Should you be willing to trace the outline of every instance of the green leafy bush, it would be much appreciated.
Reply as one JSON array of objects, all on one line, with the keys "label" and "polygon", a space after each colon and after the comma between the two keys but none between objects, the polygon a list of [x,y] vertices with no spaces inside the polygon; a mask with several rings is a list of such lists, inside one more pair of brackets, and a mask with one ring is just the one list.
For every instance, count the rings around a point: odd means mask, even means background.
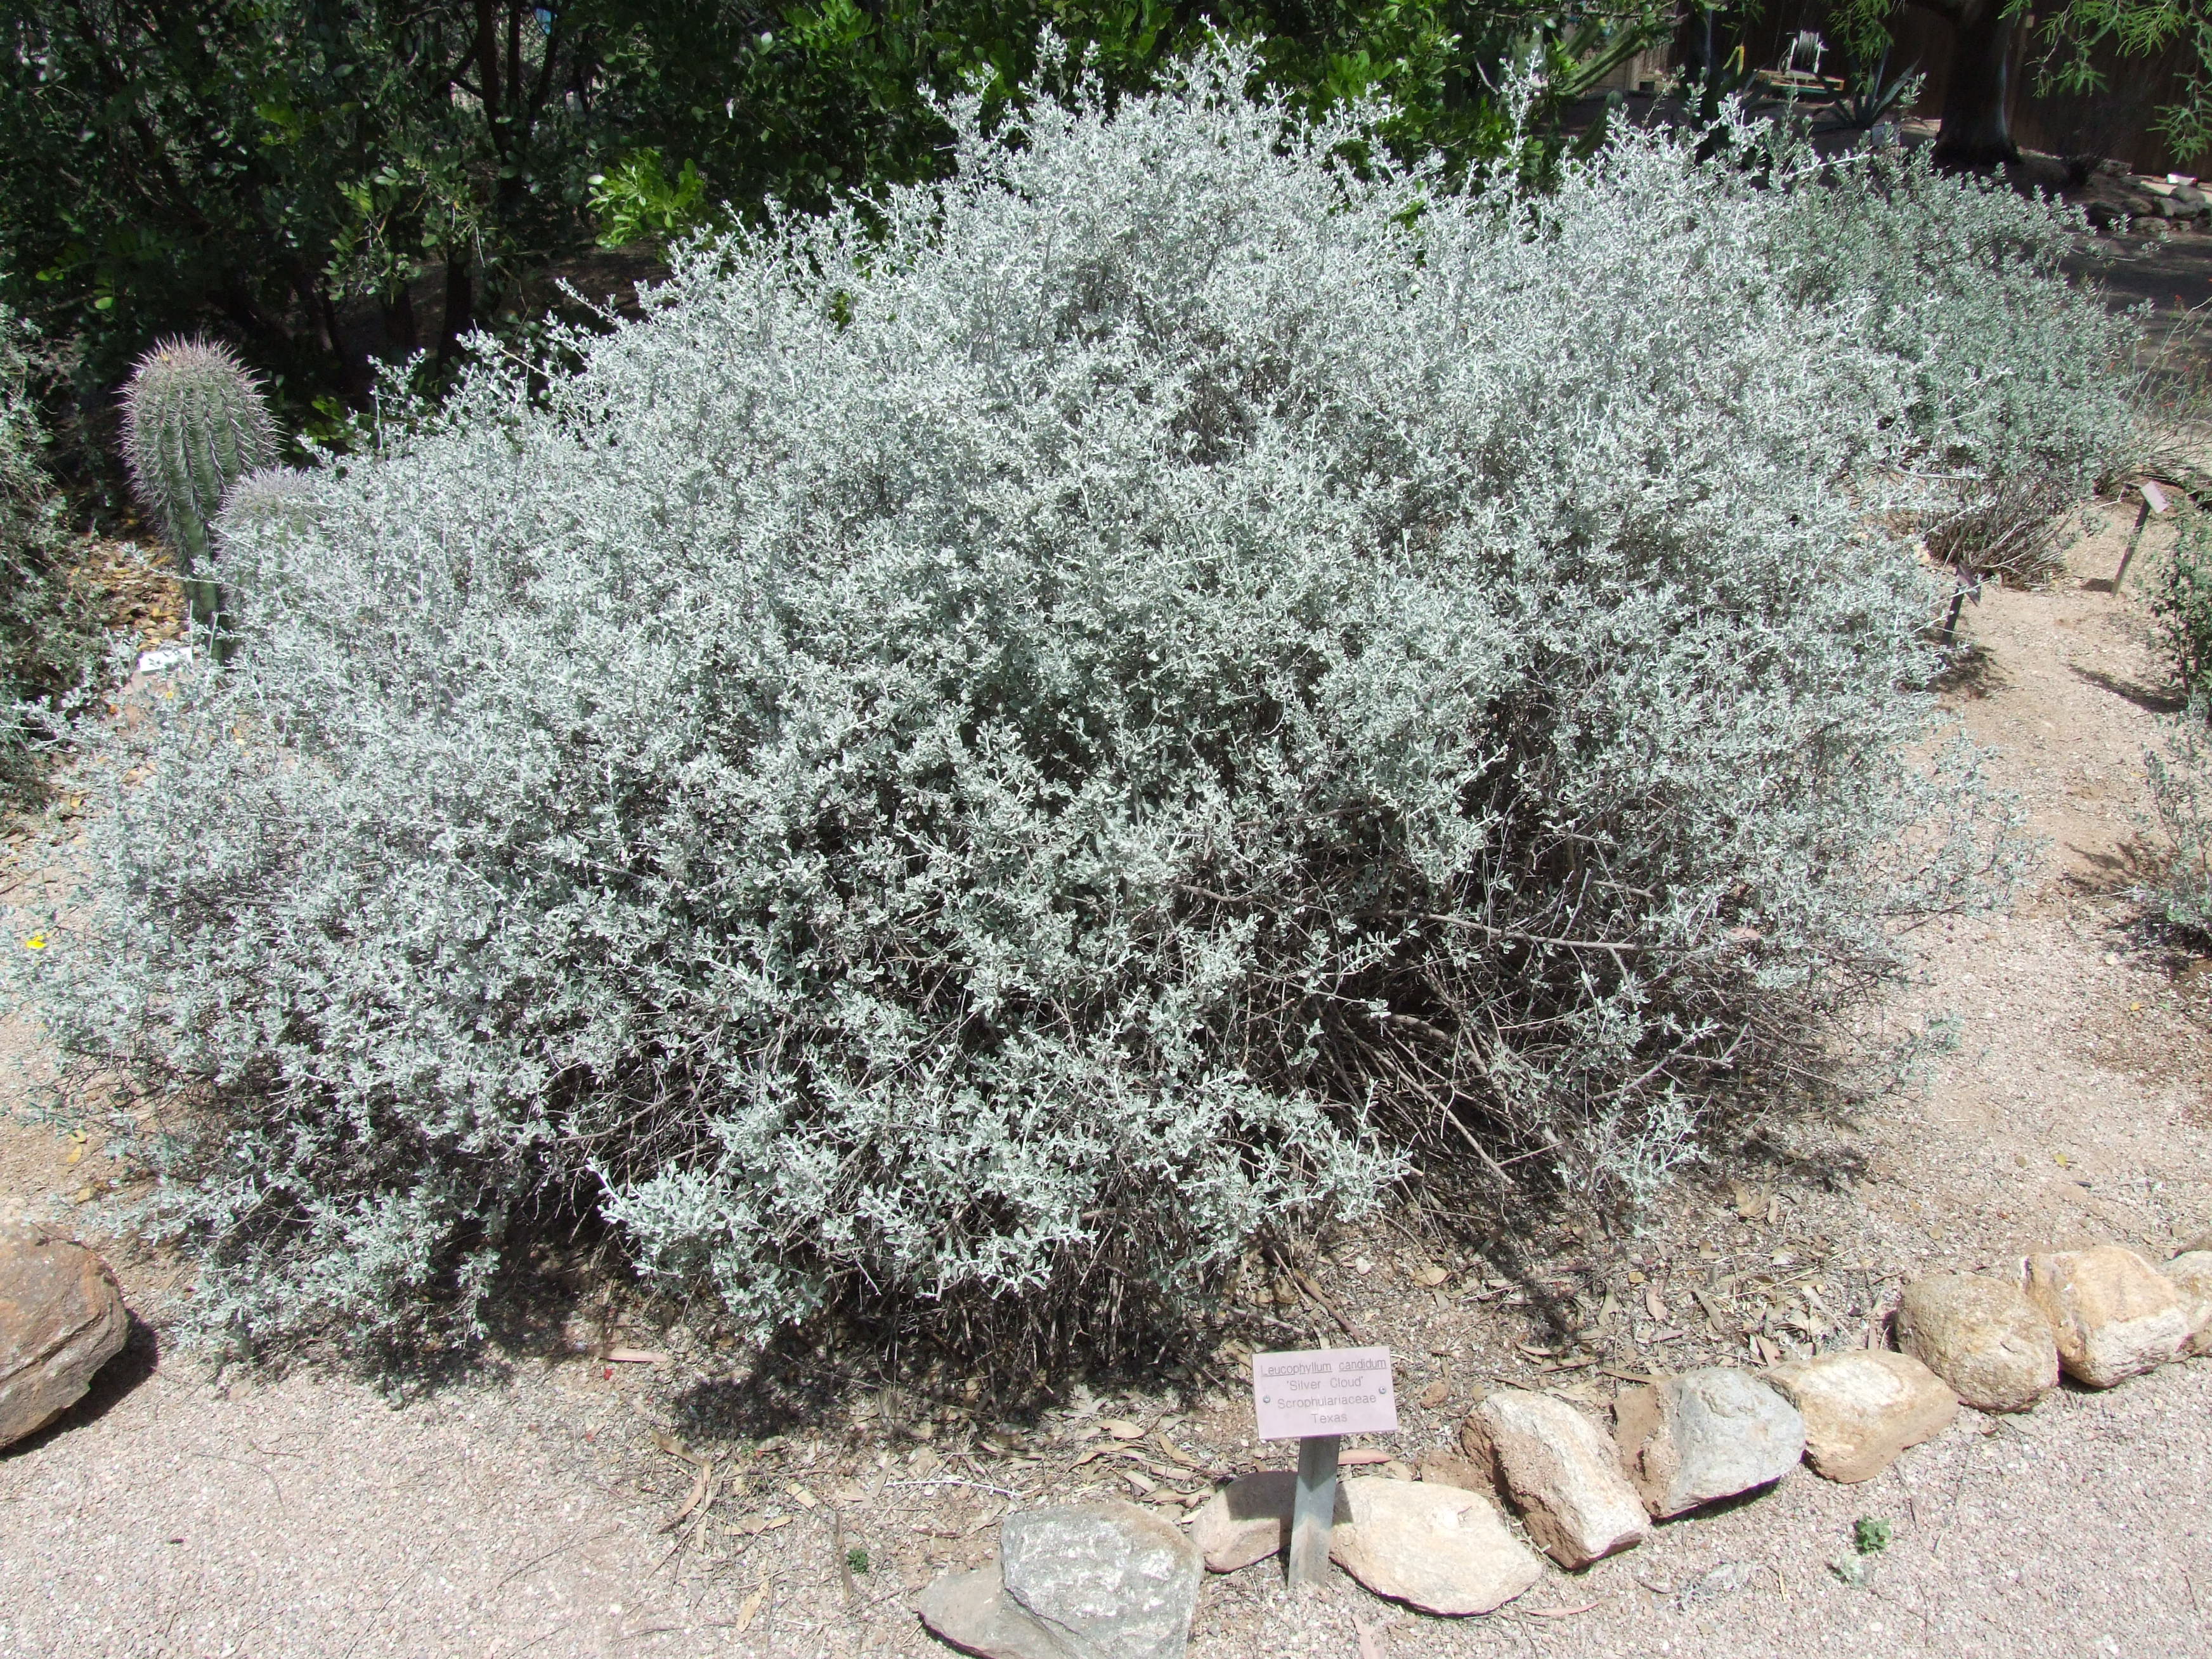
[{"label": "green leafy bush", "polygon": [[0,800],[19,799],[35,775],[35,756],[57,736],[67,696],[79,685],[97,647],[98,633],[91,605],[69,579],[64,559],[69,544],[59,522],[50,483],[40,463],[42,433],[29,386],[28,339],[15,316],[0,307]]},{"label": "green leafy bush", "polygon": [[[1808,1012],[1897,966],[1896,916],[1970,902],[2005,862],[2004,819],[1931,731],[1931,579],[1893,524],[1930,506],[1926,459],[1960,417],[1909,341],[1949,325],[1965,289],[1917,288],[1858,227],[1888,196],[1819,188],[1817,164],[1784,150],[1759,173],[1655,135],[1621,135],[1540,199],[1341,159],[1363,129],[1245,99],[1249,59],[1209,58],[1178,94],[1031,108],[1004,146],[962,105],[952,181],[694,250],[639,319],[562,338],[554,362],[480,367],[446,407],[220,527],[246,644],[107,750],[115,772],[87,845],[94,879],[40,953],[10,955],[83,1088],[131,1079],[137,1152],[162,1176],[159,1209],[204,1252],[200,1321],[247,1335],[325,1326],[356,1337],[478,1312],[504,1257],[541,1218],[602,1213],[649,1273],[712,1289],[757,1328],[800,1319],[836,1295],[1048,1307],[1066,1326],[1188,1285],[1286,1214],[1358,1213],[1425,1159],[1490,1164],[1604,1201],[1643,1196],[1683,1161],[1712,1091],[1800,1036]],[[2035,211],[1910,171],[1890,256],[1906,273],[1984,254],[1979,227]],[[2101,349],[2090,314],[2046,277],[2044,311]]]},{"label": "green leafy bush", "polygon": [[667,177],[659,151],[649,149],[632,153],[605,173],[591,177],[591,207],[599,227],[599,243],[611,249],[648,240],[663,245],[703,227],[710,208],[705,198],[705,182],[694,162],[684,161],[673,180]]}]

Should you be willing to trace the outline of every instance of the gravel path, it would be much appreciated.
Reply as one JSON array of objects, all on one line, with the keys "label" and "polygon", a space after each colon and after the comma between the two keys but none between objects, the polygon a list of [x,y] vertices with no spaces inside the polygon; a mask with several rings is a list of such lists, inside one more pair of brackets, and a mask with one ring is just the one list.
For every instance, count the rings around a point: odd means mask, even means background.
[{"label": "gravel path", "polygon": [[[904,1610],[907,1591],[988,1549],[998,1501],[981,1486],[886,1492],[891,1462],[864,1431],[811,1474],[821,1442],[708,1516],[707,1531],[663,1532],[692,1474],[654,1436],[681,1384],[659,1368],[538,1358],[400,1402],[321,1370],[226,1377],[159,1346],[149,1326],[82,1407],[0,1458],[0,1654],[177,1656],[942,1654]],[[1996,593],[1969,617],[1981,669],[1954,702],[2050,845],[2010,915],[1958,925],[1925,940],[1925,973],[1882,1012],[1897,1030],[1955,1015],[1959,1036],[1922,1094],[1887,1097],[1856,1121],[1778,1125],[1771,1156],[1856,1176],[1793,1186],[1770,1235],[1713,1211],[1711,1190],[1683,1189],[1636,1259],[1688,1258],[1723,1223],[1758,1252],[1812,1252],[1899,1273],[2000,1263],[2025,1247],[2116,1239],[2158,1254],[2212,1227],[2212,979],[2139,925],[2127,896],[2161,678],[2140,599],[2098,591],[2118,550],[2111,533],[2076,551],[2076,576],[2044,593]],[[1380,1654],[1697,1655],[2212,1654],[2212,1360],[2197,1360],[2098,1395],[2067,1391],[2021,1419],[1973,1413],[1866,1486],[1841,1488],[1799,1472],[1767,1498],[1662,1528],[1650,1546],[1578,1577],[1553,1573],[1508,1613],[1475,1621],[1431,1620],[1374,1601],[1346,1583],[1297,1601],[1261,1568],[1208,1582],[1192,1644],[1200,1658],[1359,1654],[1359,1620]],[[80,1188],[88,1164],[49,1130],[0,1128],[0,1216],[40,1211]],[[1861,1516],[1890,1520],[1896,1540],[1860,1588],[1830,1571]],[[115,1247],[130,1299],[158,1325],[175,1268]],[[845,1588],[834,1564],[851,1540],[866,1539],[877,1570]],[[799,1483],[775,1528],[749,1537],[742,1523]],[[1503,1304],[1468,1297],[1451,1316],[1504,1319]],[[1218,1411],[1224,1448],[1249,1431],[1232,1401]],[[0,1042],[36,1065],[35,1043],[18,1028]]]}]

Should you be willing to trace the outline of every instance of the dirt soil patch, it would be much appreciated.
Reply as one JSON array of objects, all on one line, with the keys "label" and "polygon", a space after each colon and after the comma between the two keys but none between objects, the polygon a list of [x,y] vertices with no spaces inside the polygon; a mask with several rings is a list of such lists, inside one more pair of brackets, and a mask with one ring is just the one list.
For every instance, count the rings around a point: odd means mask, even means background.
[{"label": "dirt soil patch", "polygon": [[[986,1559],[1006,1508],[1109,1492],[1183,1514],[1223,1476],[1288,1462],[1288,1447],[1257,1444],[1239,1370],[1248,1345],[1300,1346],[1354,1331],[1397,1353],[1406,1429],[1385,1447],[1406,1472],[1448,1449],[1479,1389],[1543,1387],[1601,1412],[1624,1382],[1699,1363],[1753,1364],[1873,1336],[1907,1276],[2005,1264],[2026,1248],[2118,1240],[2157,1257],[2212,1227],[2212,967],[2142,919],[2143,754],[2171,698],[2142,595],[2155,567],[2110,592],[2126,522],[2117,513],[2046,592],[1992,592],[1966,616],[1974,654],[1947,698],[2046,844],[2008,912],[1923,929],[1920,972],[1872,1017],[1866,1036],[1929,1038],[1923,1073],[1853,1111],[1769,1116],[1671,1193],[1642,1231],[1621,1240],[1567,1217],[1520,1255],[1486,1256],[1416,1217],[1389,1219],[1285,1264],[1255,1257],[1216,1318],[1218,1346],[1133,1389],[1098,1382],[1020,1421],[991,1418],[976,1380],[939,1376],[888,1389],[851,1375],[834,1352],[782,1355],[770,1388],[707,1328],[599,1319],[459,1379],[393,1394],[320,1367],[249,1374],[178,1351],[167,1334],[190,1280],[181,1263],[97,1234],[143,1322],[88,1400],[53,1427],[0,1455],[0,1652],[59,1656],[944,1654],[912,1614],[912,1594],[939,1571]],[[1800,1470],[1770,1495],[1662,1527],[1651,1544],[1578,1576],[1558,1572],[1490,1619],[1436,1620],[1373,1600],[1345,1579],[1300,1601],[1264,1565],[1206,1584],[1191,1647],[1202,1658],[1301,1653],[1388,1655],[2125,1654],[2212,1652],[2212,1360],[2193,1360],[2100,1395],[2066,1390],[2018,1420],[1973,1413],[1866,1485],[1838,1487]],[[0,1130],[0,1219],[86,1216],[112,1172],[98,1145],[18,1121]],[[56,812],[4,848],[0,905],[30,901],[77,832],[65,792]],[[35,1030],[0,1030],[0,1107],[24,1105],[42,1060]],[[1861,1516],[1888,1520],[1895,1540],[1857,1586],[1833,1572]]]}]

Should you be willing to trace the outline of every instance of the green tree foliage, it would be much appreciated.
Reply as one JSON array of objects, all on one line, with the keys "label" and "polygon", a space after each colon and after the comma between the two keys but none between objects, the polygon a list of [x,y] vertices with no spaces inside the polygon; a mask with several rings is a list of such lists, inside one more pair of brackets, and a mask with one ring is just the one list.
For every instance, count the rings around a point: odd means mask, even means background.
[{"label": "green tree foliage", "polygon": [[[579,225],[594,130],[620,112],[593,110],[607,31],[516,5],[385,3],[383,0],[220,0],[185,8],[129,0],[36,1],[17,9],[0,65],[0,137],[10,162],[0,177],[0,278],[8,296],[55,328],[87,335],[86,374],[104,385],[157,332],[213,327],[304,397],[325,386],[358,398],[373,380],[363,341],[374,334],[404,352],[433,344],[443,360],[520,259],[559,245]],[[425,341],[415,317],[414,279],[434,267],[445,274],[440,337]]]},{"label": "green tree foliage", "polygon": [[[2043,83],[2076,94],[2093,94],[2106,90],[2105,79],[2095,58],[2100,48],[2116,48],[2125,58],[2142,58],[2162,52],[2177,41],[2187,43],[2194,66],[2182,79],[2178,101],[2160,110],[2159,128],[2178,159],[2188,160],[2212,149],[2212,6],[2204,0],[2069,0],[2067,3],[2036,21],[2045,49],[2040,70]],[[2014,12],[2026,12],[2025,0],[2014,0]]]},{"label": "green tree foliage", "polygon": [[2039,90],[2094,95],[2107,89],[2100,58],[2113,52],[2136,65],[2185,42],[2194,64],[2180,82],[2179,100],[2159,111],[2158,128],[2179,159],[2188,160],[2212,149],[2212,6],[2204,0],[2068,0],[2053,9],[2032,10],[2027,0],[1844,0],[1833,14],[1832,26],[1850,51],[1870,60],[1889,46],[1892,20],[1910,3],[1943,18],[1952,28],[1951,55],[1942,78],[1947,88],[1938,157],[1976,167],[2016,159],[2006,111],[2023,53],[2032,66],[2031,81]]},{"label": "green tree foliage", "polygon": [[58,522],[50,481],[38,463],[44,439],[28,388],[31,341],[19,319],[0,308],[0,801],[18,798],[35,776],[34,756],[57,729],[57,719],[70,692],[80,683],[98,637],[83,595],[69,581],[64,562],[64,539]]},{"label": "green tree foliage", "polygon": [[1105,84],[1119,92],[1146,86],[1214,30],[1260,41],[1261,77],[1310,110],[1381,92],[1399,106],[1385,141],[1466,155],[1495,153],[1511,136],[1494,88],[1504,66],[1537,54],[1553,71],[1540,128],[1560,100],[1664,27],[1650,0],[1603,0],[1567,9],[1518,0],[1239,0],[1172,6],[1153,0],[588,0],[544,8],[503,0],[217,0],[183,8],[143,0],[23,0],[0,58],[0,295],[57,331],[88,335],[87,381],[108,387],[155,335],[206,330],[237,343],[294,416],[321,393],[362,403],[374,386],[374,358],[429,351],[443,380],[468,329],[523,307],[522,282],[599,238],[666,240],[726,200],[750,217],[770,199],[813,209],[851,190],[937,176],[948,152],[939,99],[979,84],[994,108],[1038,72],[1037,41],[1048,29],[1088,50]]}]

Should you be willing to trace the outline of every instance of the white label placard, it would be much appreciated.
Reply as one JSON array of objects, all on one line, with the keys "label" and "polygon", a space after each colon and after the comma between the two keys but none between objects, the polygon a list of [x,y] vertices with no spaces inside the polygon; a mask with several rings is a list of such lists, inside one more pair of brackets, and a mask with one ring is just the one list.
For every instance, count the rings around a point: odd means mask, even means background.
[{"label": "white label placard", "polygon": [[1265,1440],[1304,1438],[1320,1436],[1396,1432],[1398,1425],[1389,1350],[1384,1346],[1255,1354],[1253,1359],[1255,1399],[1259,1438]]}]

